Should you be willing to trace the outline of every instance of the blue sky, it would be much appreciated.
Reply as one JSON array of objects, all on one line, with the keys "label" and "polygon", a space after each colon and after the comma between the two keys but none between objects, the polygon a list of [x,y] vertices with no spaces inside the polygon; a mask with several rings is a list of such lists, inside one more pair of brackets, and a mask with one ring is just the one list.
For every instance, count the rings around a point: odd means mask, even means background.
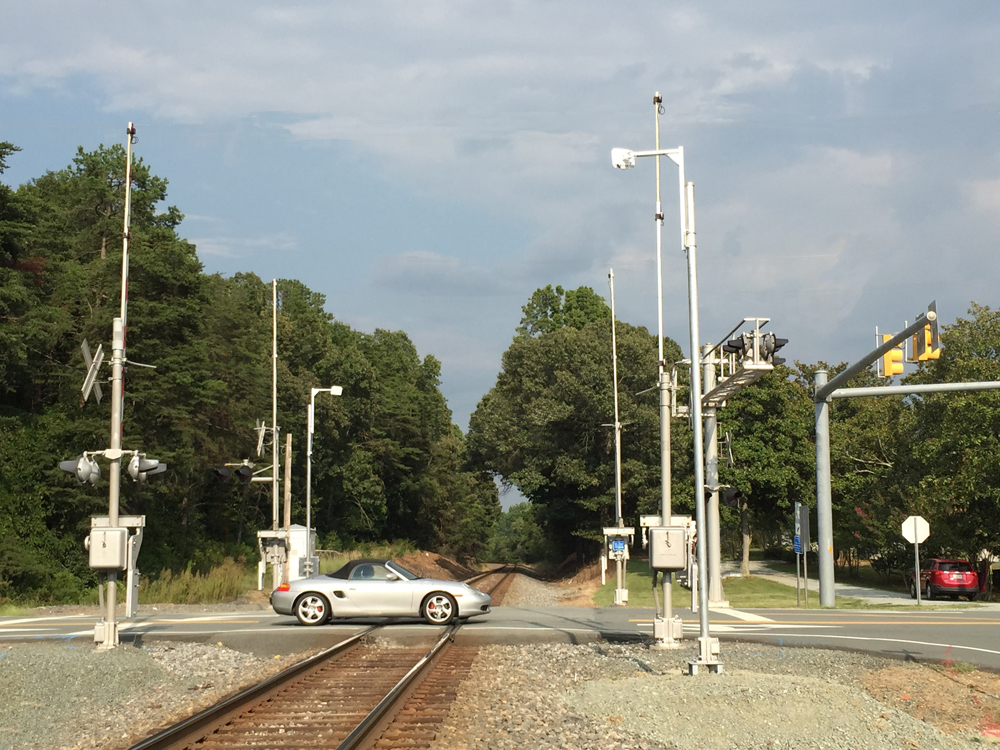
[{"label": "blue sky", "polygon": [[[996,307],[1000,214],[1000,8],[995,3],[597,2],[263,2],[82,3],[6,0],[0,30],[0,138],[21,146],[3,179],[13,185],[68,164],[77,148],[122,142],[128,120],[139,129],[135,152],[170,182],[169,200],[187,215],[179,231],[197,245],[206,271],[299,279],[327,297],[327,310],[359,330],[401,329],[443,364],[443,390],[463,430],[479,399],[492,385],[530,292],[549,283],[607,292],[607,271],[614,267],[618,315],[656,331],[654,173],[651,159],[624,173],[610,166],[611,147],[653,148],[653,91],[663,94],[662,145],[685,147],[688,178],[696,183],[702,339],[717,341],[743,316],[770,316],[788,359],[848,361],[872,348],[874,329],[896,331],[935,298],[943,323],[965,315],[971,300]],[[677,222],[676,170],[663,163],[665,332],[687,349],[686,275]]]}]

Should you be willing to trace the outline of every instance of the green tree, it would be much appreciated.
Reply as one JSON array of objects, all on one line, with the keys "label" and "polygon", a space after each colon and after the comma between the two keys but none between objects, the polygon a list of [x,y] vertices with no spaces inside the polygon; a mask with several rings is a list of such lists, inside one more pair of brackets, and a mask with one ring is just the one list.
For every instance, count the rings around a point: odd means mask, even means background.
[{"label": "green tree", "polygon": [[[469,449],[472,462],[519,489],[536,510],[536,519],[546,535],[550,554],[561,558],[568,554],[593,555],[597,549],[602,527],[614,522],[614,432],[606,426],[614,420],[610,319],[601,315],[580,327],[564,324],[554,328],[552,314],[527,320],[549,294],[549,287],[536,291],[526,308],[522,331],[503,355],[503,367],[494,386],[482,399],[470,421]],[[659,418],[655,392],[650,389],[656,379],[656,341],[646,330],[618,322],[620,415],[625,426],[622,439],[623,473],[623,510],[626,517],[659,505]],[[673,341],[667,341],[667,358],[680,359],[680,350]]]},{"label": "green tree", "polygon": [[796,502],[808,503],[815,494],[815,469],[813,431],[813,402],[801,380],[793,379],[793,370],[779,365],[773,373],[762,378],[733,397],[719,413],[719,433],[731,433],[735,468],[720,467],[720,480],[742,491],[747,528],[742,540],[744,565],[748,565],[751,529],[761,529],[764,543],[780,543],[781,531],[787,528]]},{"label": "green tree", "polygon": [[498,562],[531,564],[544,561],[548,553],[546,540],[537,518],[537,508],[530,503],[522,502],[512,506],[500,516],[493,527],[488,556],[490,560]]},{"label": "green tree", "polygon": [[[982,553],[1000,554],[1000,470],[996,458],[1000,451],[1000,393],[992,391],[939,393],[907,399],[906,454],[894,467],[892,480],[898,503],[894,522],[901,522],[906,515],[921,514],[930,522],[931,534],[925,548],[928,554],[937,553],[979,559]],[[939,360],[926,362],[907,382],[938,382],[949,383],[1000,380],[1000,312],[972,302],[968,319],[960,318],[942,330],[943,351]]]},{"label": "green tree", "polygon": [[537,289],[532,295],[527,304],[522,307],[523,317],[517,329],[518,336],[535,336],[553,331],[566,326],[579,329],[590,323],[604,320],[610,321],[610,309],[602,298],[589,287],[580,287],[576,290],[565,290],[560,286],[548,286]]}]

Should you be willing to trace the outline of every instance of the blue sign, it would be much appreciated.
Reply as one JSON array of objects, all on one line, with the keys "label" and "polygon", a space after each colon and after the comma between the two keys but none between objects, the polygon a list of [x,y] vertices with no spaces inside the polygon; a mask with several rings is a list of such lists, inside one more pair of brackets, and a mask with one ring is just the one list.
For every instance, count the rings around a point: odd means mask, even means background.
[{"label": "blue sign", "polygon": [[796,535],[794,538],[794,550],[795,554],[802,554],[801,536]]},{"label": "blue sign", "polygon": [[616,552],[625,550],[625,540],[612,540],[612,550]]}]

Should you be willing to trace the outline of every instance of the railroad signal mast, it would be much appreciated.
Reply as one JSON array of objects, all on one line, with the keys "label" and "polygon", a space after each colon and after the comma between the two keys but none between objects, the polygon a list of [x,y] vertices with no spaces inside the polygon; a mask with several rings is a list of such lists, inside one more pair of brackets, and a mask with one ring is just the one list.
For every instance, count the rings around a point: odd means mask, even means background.
[{"label": "railroad signal mast", "polygon": [[[85,541],[91,566],[106,576],[105,616],[95,627],[94,638],[99,650],[111,650],[120,643],[116,615],[118,573],[124,569],[127,573],[126,616],[133,617],[137,601],[138,577],[136,561],[145,522],[144,516],[119,516],[119,499],[123,457],[131,456],[126,469],[135,482],[144,482],[149,475],[164,472],[168,466],[139,452],[122,450],[122,433],[124,394],[123,372],[126,361],[126,345],[132,178],[133,171],[132,146],[137,131],[130,121],[127,128],[126,163],[120,315],[113,320],[112,352],[110,448],[98,451],[84,451],[78,459],[60,462],[60,468],[74,475],[79,483],[95,484],[101,478],[101,471],[95,457],[100,456],[109,460],[109,515],[92,517],[90,534]],[[84,341],[81,347],[87,372],[81,391],[83,406],[92,392],[99,403],[103,396],[97,376],[104,359],[103,346],[99,346],[96,355],[92,359],[88,343]]]}]

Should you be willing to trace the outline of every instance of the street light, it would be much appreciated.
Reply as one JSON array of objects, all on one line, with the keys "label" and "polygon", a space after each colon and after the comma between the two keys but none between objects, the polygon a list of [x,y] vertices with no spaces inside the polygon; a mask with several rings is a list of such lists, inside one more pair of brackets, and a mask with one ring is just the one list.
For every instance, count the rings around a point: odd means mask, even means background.
[{"label": "street light", "polygon": [[312,553],[311,504],[311,472],[312,440],[314,429],[315,396],[320,393],[329,393],[335,396],[341,396],[343,391],[341,385],[324,388],[312,388],[311,391],[307,417],[307,474],[306,497],[306,553],[305,572],[307,577],[312,574]]},{"label": "street light", "polygon": [[[698,663],[714,668],[719,665],[712,652],[718,650],[709,637],[707,595],[707,571],[705,546],[704,455],[701,397],[701,373],[699,363],[699,334],[694,206],[694,184],[685,182],[683,147],[660,150],[659,121],[662,99],[657,91],[653,98],[655,123],[655,149],[650,151],[636,151],[618,148],[612,150],[612,165],[620,169],[633,169],[637,157],[656,157],[656,202],[655,211],[657,255],[658,329],[658,373],[661,431],[661,519],[664,525],[670,525],[671,500],[670,496],[669,411],[668,384],[666,380],[663,350],[662,233],[663,215],[660,197],[660,156],[666,156],[679,167],[680,221],[683,249],[687,255],[691,365],[691,407],[693,426],[696,519],[698,532],[697,545],[700,628]],[[663,582],[665,627],[654,622],[654,640],[660,648],[676,647],[672,623],[670,581],[668,576]],[[661,638],[656,630],[666,631]]]}]

